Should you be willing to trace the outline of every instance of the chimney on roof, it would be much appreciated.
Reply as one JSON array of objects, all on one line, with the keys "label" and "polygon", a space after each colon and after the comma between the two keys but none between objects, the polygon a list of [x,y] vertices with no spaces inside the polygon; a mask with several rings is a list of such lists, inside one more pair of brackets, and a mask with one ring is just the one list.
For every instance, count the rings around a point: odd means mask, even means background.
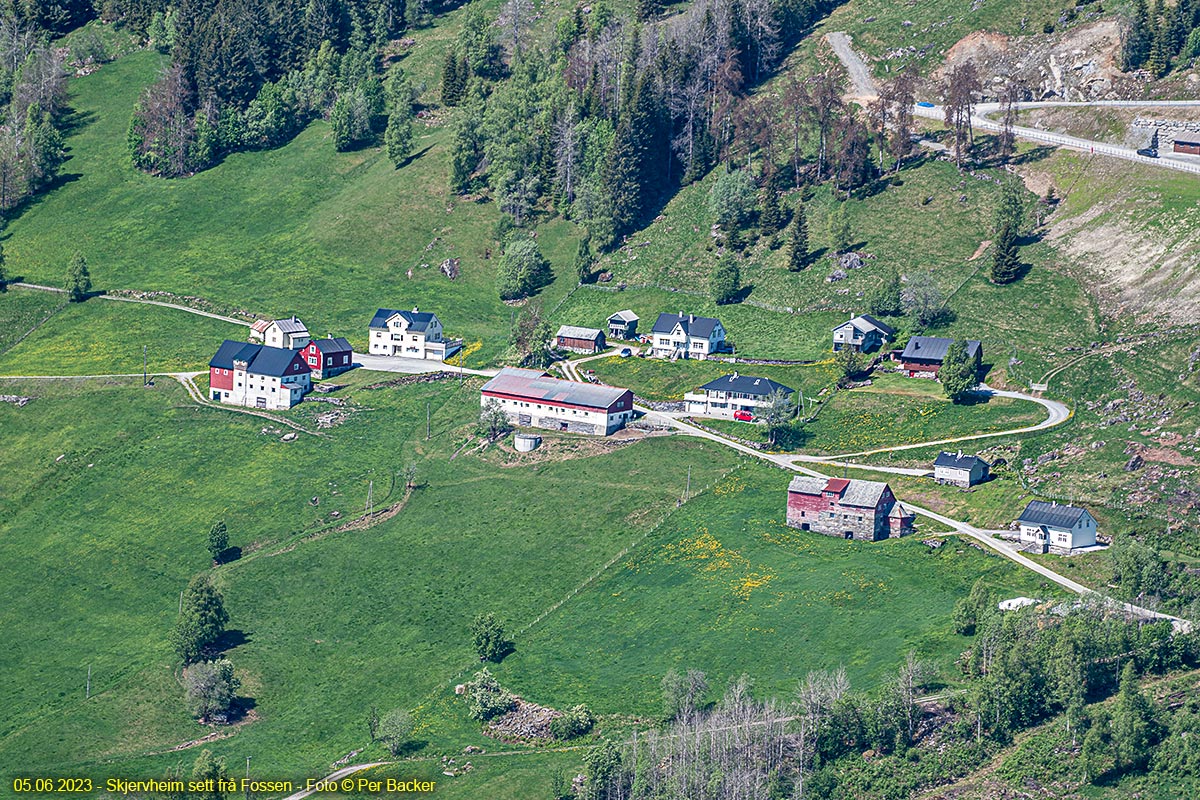
[{"label": "chimney on roof", "polygon": [[412,313],[418,313],[419,310],[417,306],[414,306],[412,310]]},{"label": "chimney on roof", "polygon": [[739,373],[736,371],[731,375],[731,380],[735,380],[739,377]]},{"label": "chimney on roof", "polygon": [[963,456],[963,453],[960,448],[957,454],[957,456],[960,460]]},{"label": "chimney on roof", "polygon": [[689,322],[694,322],[695,320],[695,315],[693,314],[689,314]]}]

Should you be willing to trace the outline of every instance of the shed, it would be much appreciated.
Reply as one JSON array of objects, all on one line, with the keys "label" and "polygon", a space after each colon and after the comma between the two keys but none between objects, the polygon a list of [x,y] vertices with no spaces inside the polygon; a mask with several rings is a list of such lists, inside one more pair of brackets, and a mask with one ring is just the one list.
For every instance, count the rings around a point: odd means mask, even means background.
[{"label": "shed", "polygon": [[591,354],[603,351],[606,346],[605,335],[602,330],[565,325],[560,327],[556,335],[556,348],[579,353]]},{"label": "shed", "polygon": [[609,336],[614,339],[627,340],[631,341],[636,339],[639,317],[631,310],[626,309],[610,316],[607,321]]},{"label": "shed", "polygon": [[1195,155],[1200,155],[1200,141],[1191,141],[1175,139],[1173,143],[1173,152],[1177,153]]}]

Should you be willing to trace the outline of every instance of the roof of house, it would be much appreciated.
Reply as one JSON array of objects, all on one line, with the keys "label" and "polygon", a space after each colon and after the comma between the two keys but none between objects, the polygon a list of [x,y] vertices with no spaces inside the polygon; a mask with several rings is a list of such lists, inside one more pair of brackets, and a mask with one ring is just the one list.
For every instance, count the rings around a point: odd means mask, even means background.
[{"label": "roof of house", "polygon": [[425,331],[436,317],[434,313],[426,312],[420,312],[415,308],[411,311],[396,310],[381,308],[376,312],[369,325],[369,329],[387,329],[389,320],[398,315],[402,317],[409,325],[410,330]]},{"label": "roof of house", "polygon": [[626,310],[620,311],[612,315],[608,319],[609,322],[615,321],[626,322],[635,322],[639,320],[639,317],[631,310]]},{"label": "roof of house", "polygon": [[623,388],[570,381],[550,377],[544,371],[509,367],[503,369],[482,387],[481,392],[513,395],[537,402],[574,405],[606,410],[629,390]]},{"label": "roof of house", "polygon": [[915,514],[909,510],[900,502],[896,502],[888,514],[889,518],[896,518],[900,519],[915,518]]},{"label": "roof of house", "polygon": [[934,462],[934,467],[945,467],[955,469],[971,470],[976,463],[982,464],[985,467],[989,466],[987,462],[975,455],[971,455],[965,454],[960,451],[953,453],[943,451],[939,453]]},{"label": "roof of house", "polygon": [[[950,345],[954,343],[954,339],[938,337],[914,336],[909,341],[903,352],[901,358],[910,360],[915,359],[939,361],[943,360]],[[979,352],[980,342],[976,340],[966,340],[967,354],[973,358]]]},{"label": "roof of house", "polygon": [[740,374],[735,372],[713,380],[699,387],[701,390],[733,392],[751,395],[766,396],[776,391],[782,391],[787,394],[792,394],[795,390],[770,379]]},{"label": "roof of house", "polygon": [[[298,371],[288,370],[299,351],[225,339],[210,362],[210,367],[226,369],[233,369],[235,361],[247,363],[247,373],[275,377],[281,377]],[[303,370],[309,370],[306,364]]]},{"label": "roof of house", "polygon": [[672,332],[677,324],[682,326],[683,330],[686,335],[702,338],[708,338],[720,323],[718,319],[714,318],[701,317],[682,313],[674,314],[664,312],[660,313],[652,329],[652,333],[663,333],[668,334]]},{"label": "roof of house", "polygon": [[577,326],[563,325],[558,330],[557,337],[564,338],[594,340],[604,335],[601,330]]},{"label": "roof of house", "polygon": [[1069,529],[1074,527],[1079,522],[1083,515],[1088,513],[1085,509],[1066,504],[1033,500],[1026,507],[1017,521],[1020,523],[1038,526],[1044,525],[1049,527]]},{"label": "roof of house", "polygon": [[847,325],[852,325],[857,329],[864,332],[870,329],[875,329],[889,337],[894,335],[894,329],[890,326],[869,315],[859,315],[834,327],[833,330],[837,330]]},{"label": "roof of house", "polygon": [[840,492],[840,504],[868,508],[875,508],[888,485],[883,482],[838,478],[829,479],[803,476],[795,476],[789,485],[789,491],[803,494],[816,495],[826,491]]},{"label": "roof of house", "polygon": [[272,324],[278,326],[281,332],[289,334],[297,333],[308,334],[306,326],[294,315],[286,319],[274,320]]},{"label": "roof of house", "polygon": [[347,339],[340,337],[314,340],[312,344],[322,353],[328,355],[336,353],[352,352],[352,347]]},{"label": "roof of house", "polygon": [[262,333],[272,324],[272,320],[260,319],[255,321],[251,325],[251,329],[253,332]]}]

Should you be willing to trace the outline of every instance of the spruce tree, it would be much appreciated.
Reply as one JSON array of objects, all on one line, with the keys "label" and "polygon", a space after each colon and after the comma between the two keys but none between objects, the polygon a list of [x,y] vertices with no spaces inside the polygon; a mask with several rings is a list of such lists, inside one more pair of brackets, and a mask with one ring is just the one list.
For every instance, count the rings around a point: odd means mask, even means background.
[{"label": "spruce tree", "polygon": [[736,259],[731,255],[725,255],[716,264],[710,279],[710,289],[714,301],[718,306],[734,302],[737,298],[740,287],[740,271]]},{"label": "spruce tree", "polygon": [[635,227],[645,214],[652,187],[651,179],[658,149],[657,144],[658,107],[649,80],[643,77],[637,83],[626,112],[617,125],[615,137],[606,172],[606,183],[613,210],[613,220],[617,237],[627,233]]},{"label": "spruce tree", "polygon": [[783,214],[776,191],[768,186],[763,201],[762,212],[760,216],[760,224],[761,234],[765,237],[773,237],[781,230],[784,224]]},{"label": "spruce tree", "polygon": [[223,520],[219,520],[211,526],[208,536],[207,548],[214,562],[218,561],[223,553],[228,549],[229,543],[227,527]]},{"label": "spruce tree", "polygon": [[457,106],[461,101],[459,73],[459,60],[452,49],[446,53],[443,70],[441,89],[442,103],[447,106]]},{"label": "spruce tree", "polygon": [[830,214],[828,222],[831,246],[835,254],[847,253],[853,242],[853,235],[851,225],[846,210],[845,202],[839,202]]},{"label": "spruce tree", "polygon": [[1020,269],[1016,232],[1012,225],[1006,221],[1002,225],[996,239],[991,270],[991,282],[1002,285],[1010,283],[1018,277]]},{"label": "spruce tree", "polygon": [[92,284],[86,259],[82,254],[77,252],[73,256],[69,266],[67,279],[65,288],[68,294],[70,302],[81,302],[87,299],[87,295],[92,291]]},{"label": "spruce tree", "polygon": [[397,168],[406,162],[409,156],[414,138],[413,131],[413,116],[410,104],[403,103],[389,115],[388,122],[384,135],[384,139],[388,157]]},{"label": "spruce tree", "polygon": [[1153,38],[1153,28],[1145,0],[1134,0],[1133,13],[1128,27],[1125,31],[1121,54],[1121,66],[1124,71],[1131,71],[1142,67],[1149,57]]},{"label": "spruce tree", "polygon": [[585,235],[580,241],[578,246],[574,264],[580,284],[591,283],[593,279],[593,273],[594,257],[591,248],[590,237]]},{"label": "spruce tree", "polygon": [[788,270],[795,272],[801,271],[807,266],[810,256],[809,251],[807,217],[805,206],[802,199],[797,205],[792,221],[791,242],[788,261]]},{"label": "spruce tree", "polygon": [[646,21],[654,17],[661,10],[662,6],[661,0],[637,0],[636,5],[636,13],[638,21]]}]

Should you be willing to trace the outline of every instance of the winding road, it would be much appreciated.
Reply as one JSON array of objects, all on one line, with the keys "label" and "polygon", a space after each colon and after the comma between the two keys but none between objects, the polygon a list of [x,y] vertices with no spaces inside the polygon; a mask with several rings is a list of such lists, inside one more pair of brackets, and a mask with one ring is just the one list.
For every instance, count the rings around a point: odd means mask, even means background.
[{"label": "winding road", "polygon": [[[1015,135],[1026,140],[1141,163],[1147,165],[1200,175],[1200,159],[1163,153],[1158,158],[1141,155],[1135,149],[1024,126],[1013,126],[1012,130]],[[853,47],[849,36],[843,32],[831,32],[824,37],[847,71],[852,87],[847,96],[863,103],[878,98],[878,88],[868,66]],[[1077,108],[1096,107],[1138,108],[1177,107],[1200,107],[1200,100],[1097,100],[1080,102],[1064,101],[1035,101],[1016,104],[1017,109],[1049,107]],[[1003,126],[989,117],[1003,109],[1000,103],[983,103],[976,106],[970,122],[976,129],[999,132]],[[917,104],[912,108],[915,116],[942,121],[945,117],[945,110],[942,106]]]}]

